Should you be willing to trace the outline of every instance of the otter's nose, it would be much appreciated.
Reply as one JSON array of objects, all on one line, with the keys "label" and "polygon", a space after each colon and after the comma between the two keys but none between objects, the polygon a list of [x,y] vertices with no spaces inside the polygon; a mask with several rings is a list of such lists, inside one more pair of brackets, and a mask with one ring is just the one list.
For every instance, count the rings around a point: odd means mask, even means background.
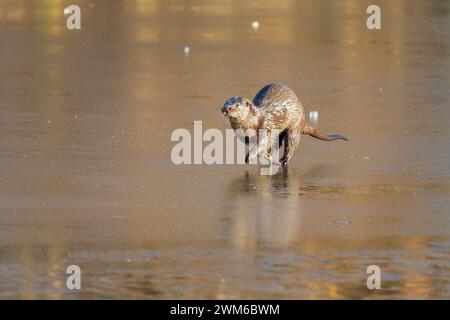
[{"label": "otter's nose", "polygon": [[227,106],[223,106],[221,109],[221,111],[223,114],[227,114],[228,110],[228,107]]}]

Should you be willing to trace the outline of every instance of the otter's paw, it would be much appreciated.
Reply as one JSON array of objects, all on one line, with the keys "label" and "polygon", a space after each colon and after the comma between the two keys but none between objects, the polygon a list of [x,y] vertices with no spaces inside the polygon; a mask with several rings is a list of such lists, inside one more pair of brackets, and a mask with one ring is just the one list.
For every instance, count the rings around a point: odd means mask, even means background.
[{"label": "otter's paw", "polygon": [[288,160],[286,159],[281,159],[280,161],[280,165],[284,167],[287,167],[288,163]]},{"label": "otter's paw", "polygon": [[257,158],[257,154],[248,154],[246,158],[246,162],[247,164],[249,163],[253,164],[256,163]]}]

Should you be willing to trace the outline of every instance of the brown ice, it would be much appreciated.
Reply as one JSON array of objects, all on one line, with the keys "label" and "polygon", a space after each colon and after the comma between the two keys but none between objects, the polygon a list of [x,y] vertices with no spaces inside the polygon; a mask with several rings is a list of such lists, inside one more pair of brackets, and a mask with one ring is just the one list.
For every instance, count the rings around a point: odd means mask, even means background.
[{"label": "brown ice", "polygon": [[[0,298],[78,299],[83,298],[190,298],[268,298],[311,299],[450,298],[450,255],[449,88],[450,70],[449,1],[377,1],[382,9],[382,30],[371,31],[366,28],[366,4],[356,1],[102,1],[78,1],[82,11],[82,30],[67,31],[61,1],[5,1],[0,4]],[[177,128],[191,129],[194,120],[203,120],[203,128],[229,128],[219,110],[224,100],[237,94],[251,98],[265,84],[282,80],[295,90],[307,109],[320,112],[318,127],[325,133],[341,133],[351,141],[326,143],[305,136],[287,171],[274,176],[261,176],[254,165],[175,166],[170,159],[172,131]],[[82,290],[73,293],[65,288],[66,268],[73,263],[82,269]],[[381,290],[366,289],[366,267],[377,264],[382,269]],[[252,20],[261,23],[257,31],[251,28]],[[188,45],[191,54],[186,58],[183,50]]]}]

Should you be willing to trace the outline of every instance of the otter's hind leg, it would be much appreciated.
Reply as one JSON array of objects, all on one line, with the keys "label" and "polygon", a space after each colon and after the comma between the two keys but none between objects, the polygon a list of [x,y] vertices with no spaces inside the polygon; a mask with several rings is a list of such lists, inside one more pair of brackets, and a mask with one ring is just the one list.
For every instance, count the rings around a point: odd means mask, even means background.
[{"label": "otter's hind leg", "polygon": [[286,166],[293,155],[299,144],[301,136],[301,132],[300,128],[296,128],[292,129],[288,129],[285,139],[285,147],[283,156],[280,161],[280,165]]},{"label": "otter's hind leg", "polygon": [[287,131],[289,130],[285,130],[281,132],[279,136],[279,149],[281,149],[283,144],[284,143],[286,147]]}]

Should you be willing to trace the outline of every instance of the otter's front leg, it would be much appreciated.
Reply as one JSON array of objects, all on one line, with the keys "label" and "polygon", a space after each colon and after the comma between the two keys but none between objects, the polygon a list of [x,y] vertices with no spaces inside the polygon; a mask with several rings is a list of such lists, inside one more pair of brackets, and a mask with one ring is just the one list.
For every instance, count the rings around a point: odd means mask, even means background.
[{"label": "otter's front leg", "polygon": [[258,144],[254,145],[253,145],[249,151],[246,156],[245,162],[247,163],[256,164],[256,161],[259,153],[258,148]]},{"label": "otter's front leg", "polygon": [[245,163],[247,164],[249,163],[256,164],[256,160],[258,155],[259,133],[257,133],[256,136],[256,140],[253,140],[252,143],[248,139],[248,143],[246,142],[249,146],[250,147],[249,151],[246,155],[245,159]]},{"label": "otter's front leg", "polygon": [[[269,130],[259,134],[257,140],[257,144],[252,146],[249,152],[246,157],[246,163],[256,164],[257,156],[269,158],[267,159],[272,163],[272,158],[271,154],[272,146],[275,140],[274,139],[275,135]],[[278,136],[276,135],[277,141],[278,143]]]}]

